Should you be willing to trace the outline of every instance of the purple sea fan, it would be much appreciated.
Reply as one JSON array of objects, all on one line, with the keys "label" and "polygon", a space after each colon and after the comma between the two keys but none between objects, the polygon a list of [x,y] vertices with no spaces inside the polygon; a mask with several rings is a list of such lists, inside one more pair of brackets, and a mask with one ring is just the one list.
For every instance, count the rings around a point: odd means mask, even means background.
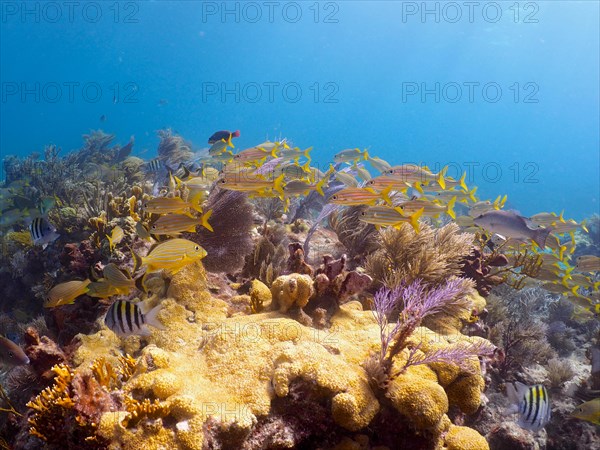
[{"label": "purple sea fan", "polygon": [[[376,293],[374,298],[375,308],[374,314],[380,328],[381,350],[379,357],[379,363],[384,372],[389,376],[394,356],[400,353],[408,344],[408,339],[425,317],[441,312],[447,308],[461,308],[464,289],[463,281],[458,278],[447,281],[444,285],[429,288],[418,279],[409,285],[401,286],[393,290],[382,288]],[[434,355],[426,355],[426,359],[435,356],[437,361],[450,360],[453,354],[456,361],[460,360],[463,348],[458,350],[454,353],[450,352]],[[388,322],[390,313],[401,308],[398,320],[394,327],[389,331]],[[424,362],[418,360],[413,350],[412,357],[405,366],[433,362],[433,360]],[[471,357],[473,352],[467,352]]]},{"label": "purple sea fan", "polygon": [[252,251],[253,245],[251,235],[251,230],[254,224],[252,206],[248,203],[246,194],[242,192],[226,190],[213,190],[204,208],[205,211],[212,210],[212,214],[209,220],[214,232],[199,227],[196,233],[184,233],[184,237],[200,244],[207,251],[207,255],[203,260],[206,270],[212,272],[224,272],[233,273],[243,267],[245,256]]}]

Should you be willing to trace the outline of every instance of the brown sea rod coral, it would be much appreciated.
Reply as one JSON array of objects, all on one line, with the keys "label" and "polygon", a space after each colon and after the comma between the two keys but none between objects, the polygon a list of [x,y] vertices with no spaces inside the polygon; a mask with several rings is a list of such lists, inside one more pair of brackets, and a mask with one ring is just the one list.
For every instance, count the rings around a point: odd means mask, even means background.
[{"label": "brown sea rod coral", "polygon": [[469,233],[460,233],[458,225],[451,223],[439,229],[423,224],[418,235],[410,225],[402,224],[398,229],[391,227],[386,228],[380,231],[378,238],[379,249],[375,251],[366,258],[365,269],[374,279],[378,285],[385,285],[391,288],[399,286],[402,282],[409,283],[417,279],[432,285],[440,284],[452,276],[460,276],[461,261],[470,253],[473,246],[473,235]]}]

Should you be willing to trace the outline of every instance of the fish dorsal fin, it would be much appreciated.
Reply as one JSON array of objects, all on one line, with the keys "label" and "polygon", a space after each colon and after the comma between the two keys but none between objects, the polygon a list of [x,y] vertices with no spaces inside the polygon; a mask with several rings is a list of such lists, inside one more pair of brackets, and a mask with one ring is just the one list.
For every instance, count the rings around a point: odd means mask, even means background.
[{"label": "fish dorsal fin", "polygon": [[513,405],[515,405],[519,403],[520,399],[517,389],[513,383],[507,383],[506,386],[506,393],[510,403]]},{"label": "fish dorsal fin", "polygon": [[526,393],[529,388],[530,387],[518,381],[515,381],[516,392],[518,397],[518,401],[522,400],[524,397]]}]

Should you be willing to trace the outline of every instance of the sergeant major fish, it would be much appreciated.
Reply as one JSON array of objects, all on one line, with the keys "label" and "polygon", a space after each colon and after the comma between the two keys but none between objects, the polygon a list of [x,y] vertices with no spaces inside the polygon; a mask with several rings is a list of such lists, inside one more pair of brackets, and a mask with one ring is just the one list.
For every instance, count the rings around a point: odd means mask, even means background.
[{"label": "sergeant major fish", "polygon": [[535,432],[543,428],[549,421],[551,417],[551,409],[550,400],[546,388],[542,385],[527,386],[517,381],[513,386],[512,382],[507,384],[507,395],[511,404],[506,410],[506,414],[510,414],[519,413],[518,425],[524,428]]},{"label": "sergeant major fish", "polygon": [[60,236],[57,231],[45,218],[41,217],[35,217],[28,226],[30,233],[34,245],[41,245],[44,250],[47,246],[47,245],[53,242]]},{"label": "sergeant major fish", "polygon": [[144,314],[141,307],[136,303],[121,300],[117,300],[110,307],[105,317],[105,324],[116,334],[123,337],[136,334],[137,335],[146,336],[150,336],[150,330],[146,327],[149,325],[162,330],[164,327],[157,317],[161,308],[160,304]]}]

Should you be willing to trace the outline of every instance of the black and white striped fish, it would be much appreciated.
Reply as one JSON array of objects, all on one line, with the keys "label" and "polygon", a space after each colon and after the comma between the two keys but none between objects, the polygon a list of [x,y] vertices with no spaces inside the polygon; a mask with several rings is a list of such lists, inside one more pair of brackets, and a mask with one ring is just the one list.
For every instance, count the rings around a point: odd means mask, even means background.
[{"label": "black and white striped fish", "polygon": [[165,170],[165,166],[163,162],[158,158],[155,158],[145,163],[144,167],[146,171],[154,173],[157,173],[163,170]]},{"label": "black and white striped fish", "polygon": [[164,327],[157,318],[157,315],[160,310],[160,304],[155,307],[145,314],[139,304],[127,301],[117,300],[111,306],[107,312],[105,319],[105,324],[116,334],[120,336],[139,335],[148,337],[151,333],[147,326],[150,325],[159,329],[164,329]]},{"label": "black and white striped fish", "polygon": [[43,217],[37,217],[32,219],[32,220],[28,227],[30,232],[31,237],[34,245],[41,245],[44,250],[49,243],[54,242],[59,236],[56,229]]},{"label": "black and white striped fish", "polygon": [[549,397],[546,388],[542,385],[527,386],[517,381],[514,385],[510,383],[507,384],[507,395],[512,405],[506,411],[507,414],[519,413],[518,425],[525,429],[533,431],[538,431],[544,427],[550,420],[551,416],[551,406]]}]

